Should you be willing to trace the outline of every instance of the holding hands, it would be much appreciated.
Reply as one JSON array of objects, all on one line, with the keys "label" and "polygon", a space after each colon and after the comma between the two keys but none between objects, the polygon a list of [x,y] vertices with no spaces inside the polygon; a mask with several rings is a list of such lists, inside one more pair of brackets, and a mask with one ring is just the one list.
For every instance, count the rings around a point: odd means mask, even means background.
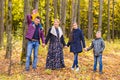
[{"label": "holding hands", "polygon": [[43,42],[42,47],[45,47],[45,44]]},{"label": "holding hands", "polygon": [[67,48],[69,47],[65,46],[63,47]]},{"label": "holding hands", "polygon": [[87,51],[87,48],[84,48],[84,51]]}]

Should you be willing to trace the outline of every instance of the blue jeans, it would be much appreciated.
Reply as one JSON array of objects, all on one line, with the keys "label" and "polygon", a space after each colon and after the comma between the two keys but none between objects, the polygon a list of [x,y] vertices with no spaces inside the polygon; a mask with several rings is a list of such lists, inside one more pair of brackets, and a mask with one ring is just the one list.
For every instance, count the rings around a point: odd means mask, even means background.
[{"label": "blue jeans", "polygon": [[99,72],[102,72],[103,65],[102,62],[102,55],[98,56],[94,56],[94,71],[98,70],[97,69],[97,62],[99,62]]},{"label": "blue jeans", "polygon": [[34,55],[33,64],[32,65],[35,70],[36,68],[37,61],[38,57],[37,59],[38,55],[38,51],[39,45],[39,41],[28,41],[27,50],[26,63],[26,69],[30,70],[29,69],[30,63],[30,57],[32,53],[32,49],[34,49]]},{"label": "blue jeans", "polygon": [[77,69],[78,65],[78,53],[74,53],[74,60],[72,68],[75,68],[76,67]]}]

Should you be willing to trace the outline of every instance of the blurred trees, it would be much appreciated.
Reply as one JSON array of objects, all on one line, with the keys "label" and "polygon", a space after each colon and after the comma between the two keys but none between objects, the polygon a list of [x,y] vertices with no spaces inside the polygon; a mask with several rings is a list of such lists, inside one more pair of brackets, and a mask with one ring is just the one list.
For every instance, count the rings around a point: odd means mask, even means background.
[{"label": "blurred trees", "polygon": [[[3,45],[7,45],[2,41],[6,38],[4,38],[4,34],[7,34],[8,39],[7,44],[8,45],[10,45],[11,39],[11,33],[13,38],[14,36],[16,40],[18,37],[23,38],[22,53],[21,61],[24,62],[25,57],[26,53],[26,49],[27,41],[25,38],[25,36],[28,24],[27,26],[27,24],[26,17],[28,13],[29,15],[34,8],[35,8],[39,11],[45,33],[46,35],[48,30],[53,24],[54,19],[56,18],[60,19],[60,25],[62,28],[65,35],[66,36],[68,36],[71,29],[72,25],[73,22],[77,22],[79,26],[83,31],[84,34],[87,39],[91,39],[94,38],[95,34],[95,33],[97,30],[101,30],[102,31],[102,35],[105,40],[111,41],[111,37],[113,42],[115,38],[116,39],[120,39],[120,27],[119,29],[120,23],[120,14],[119,16],[120,11],[119,6],[120,8],[120,0],[10,0],[12,3],[12,9],[11,7],[7,8],[9,3],[8,4],[8,0],[0,0],[0,47]],[[9,52],[8,47],[6,48]]]},{"label": "blurred trees", "polygon": [[28,27],[27,20],[27,16],[26,18],[27,14],[30,14],[30,0],[24,0],[24,15],[23,28],[23,38],[22,51],[21,59],[21,63],[23,63],[27,60],[24,59],[26,59],[27,49],[27,39],[26,41],[25,37],[27,30],[27,25]]},{"label": "blurred trees", "polygon": [[91,39],[92,38],[93,30],[93,0],[89,0],[88,13],[88,39]]},{"label": "blurred trees", "polygon": [[[45,32],[46,35],[47,33],[48,28],[52,26],[54,19],[55,18],[59,18],[61,22],[60,26],[62,27],[63,31],[67,37],[68,34],[69,36],[70,27],[72,22],[75,21],[77,22],[79,26],[83,31],[86,38],[91,39],[93,36],[94,38],[94,33],[98,30],[102,30],[103,38],[106,39],[108,38],[108,33],[112,33],[109,35],[112,39],[115,38],[120,38],[120,35],[118,35],[120,32],[119,25],[120,17],[119,13],[120,11],[119,9],[120,5],[120,1],[118,0],[110,0],[110,4],[109,6],[110,8],[108,9],[108,4],[108,0],[97,0],[99,1],[93,0],[48,0],[31,0],[29,4],[30,14],[32,10],[32,9],[36,8],[39,10],[40,16],[42,20],[42,24],[44,28]],[[12,8],[12,12],[13,20],[12,18],[13,26],[12,30],[15,36],[16,36],[19,34],[21,34],[20,38],[21,37],[23,36],[22,31],[23,28],[22,25],[25,16],[24,15],[25,11],[24,10],[24,6],[26,6],[24,0],[12,0],[13,5]],[[109,26],[110,29],[108,31],[108,15],[109,15],[109,21],[110,19]],[[4,19],[6,22],[5,16]],[[109,14],[108,12],[108,11],[109,10]],[[32,1],[32,5],[31,3]],[[2,8],[1,6],[0,8]],[[2,31],[1,33],[3,33]],[[1,26],[2,28],[2,25]]]},{"label": "blurred trees", "polygon": [[4,28],[4,0],[0,0],[0,49],[3,45],[3,40]]},{"label": "blurred trees", "polygon": [[11,73],[12,59],[11,61],[12,53],[12,0],[8,0],[8,10],[7,23],[7,31],[6,29],[7,37],[7,41],[6,54],[5,58],[9,59],[9,64],[8,71],[8,75],[12,74]]}]

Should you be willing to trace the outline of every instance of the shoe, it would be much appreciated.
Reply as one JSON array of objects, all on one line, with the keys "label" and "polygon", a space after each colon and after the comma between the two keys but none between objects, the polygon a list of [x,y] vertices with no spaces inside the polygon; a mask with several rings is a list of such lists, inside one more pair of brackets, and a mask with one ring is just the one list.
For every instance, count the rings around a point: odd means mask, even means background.
[{"label": "shoe", "polygon": [[24,70],[29,71],[29,69],[27,68]]},{"label": "shoe", "polygon": [[103,72],[99,72],[99,74],[103,74]]},{"label": "shoe", "polygon": [[96,71],[97,70],[93,70],[94,74]]},{"label": "shoe", "polygon": [[71,68],[72,71],[74,71],[74,68]]},{"label": "shoe", "polygon": [[76,70],[77,73],[79,71],[79,67],[77,67]]}]

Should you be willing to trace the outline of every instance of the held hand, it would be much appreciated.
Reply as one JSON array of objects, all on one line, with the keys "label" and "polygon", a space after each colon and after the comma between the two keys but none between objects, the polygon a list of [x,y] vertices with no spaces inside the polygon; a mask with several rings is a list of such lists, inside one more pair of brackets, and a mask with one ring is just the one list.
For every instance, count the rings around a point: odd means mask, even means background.
[{"label": "held hand", "polygon": [[65,46],[63,47],[67,48],[69,47]]},{"label": "held hand", "polygon": [[43,42],[42,47],[45,47],[45,44]]},{"label": "held hand", "polygon": [[84,48],[84,51],[87,51],[87,48]]}]

